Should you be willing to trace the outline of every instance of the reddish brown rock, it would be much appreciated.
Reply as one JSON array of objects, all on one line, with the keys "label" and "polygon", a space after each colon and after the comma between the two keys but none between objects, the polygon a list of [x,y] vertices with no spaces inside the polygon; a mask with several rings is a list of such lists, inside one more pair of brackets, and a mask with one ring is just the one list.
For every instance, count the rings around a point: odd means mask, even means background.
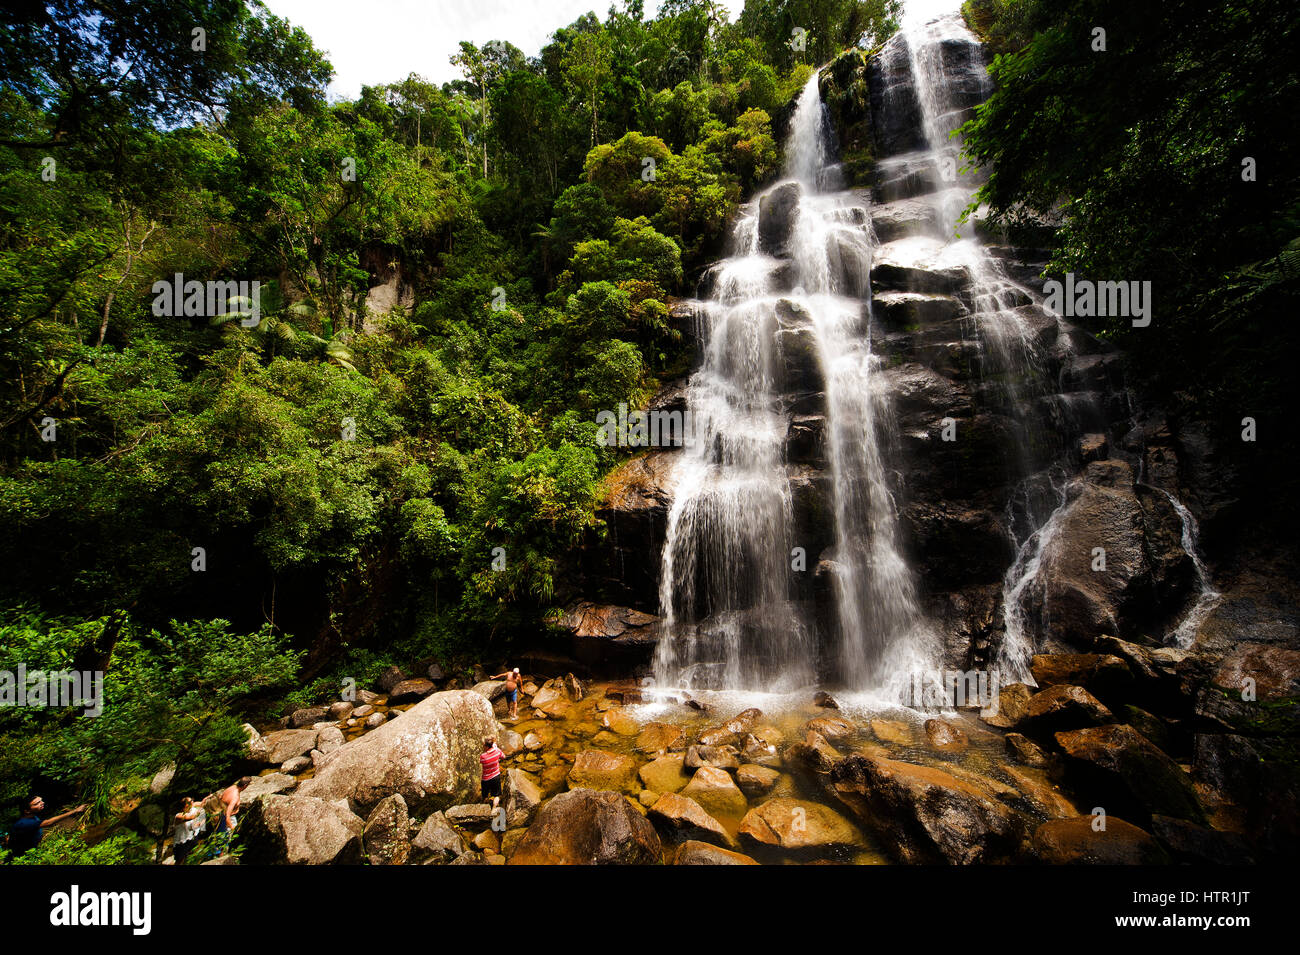
[{"label": "reddish brown rock", "polygon": [[1115,722],[1115,718],[1109,709],[1082,687],[1066,685],[1056,685],[1037,693],[1030,699],[1025,724],[1031,734],[1047,734],[1058,730],[1097,726]]},{"label": "reddish brown rock", "polygon": [[570,789],[608,790],[635,795],[640,789],[637,774],[637,765],[633,757],[590,748],[579,753],[567,778]]},{"label": "reddish brown rock", "polygon": [[965,752],[969,747],[969,740],[966,734],[956,725],[946,720],[938,719],[930,719],[925,722],[924,726],[928,741],[933,748],[943,753],[950,754],[959,754]]},{"label": "reddish brown rock", "polygon": [[1026,826],[1023,818],[974,782],[934,768],[876,756],[854,754],[836,764],[831,774],[831,784],[841,800],[882,837],[893,855],[904,862],[965,864],[1005,860],[1013,857]]},{"label": "reddish brown rock", "polygon": [[1224,660],[1212,680],[1214,685],[1239,695],[1245,690],[1253,686],[1256,701],[1267,702],[1300,696],[1300,651],[1277,646],[1257,643],[1243,643],[1234,649]]},{"label": "reddish brown rock", "polygon": [[997,708],[981,711],[980,718],[991,726],[1003,729],[1011,729],[1027,716],[1029,702],[1034,692],[1028,685],[1018,683],[1008,685],[1000,688]]},{"label": "reddish brown rock", "polygon": [[802,728],[805,734],[810,731],[818,733],[827,740],[832,740],[848,737],[857,731],[853,723],[843,717],[820,717],[810,720]]},{"label": "reddish brown rock", "polygon": [[698,841],[686,841],[678,848],[674,861],[674,865],[759,865],[757,861],[747,855]]},{"label": "reddish brown rock", "polygon": [[1066,754],[1068,770],[1074,781],[1072,787],[1082,798],[1114,814],[1144,820],[1155,814],[1172,816],[1198,823],[1204,823],[1204,815],[1189,777],[1166,755],[1130,726],[1118,723],[1104,726],[1057,733],[1055,738]]},{"label": "reddish brown rock", "polygon": [[662,845],[652,823],[635,809],[625,797],[614,792],[578,789],[556,796],[541,807],[534,821],[515,845],[509,860],[510,865],[543,865],[658,864],[662,857]]},{"label": "reddish brown rock", "polygon": [[719,822],[710,815],[692,798],[673,793],[665,793],[660,795],[649,810],[650,818],[659,821],[679,835],[687,838],[709,842],[724,846],[731,846],[734,842]]},{"label": "reddish brown rock", "polygon": [[1032,658],[1031,673],[1041,689],[1059,685],[1073,685],[1083,687],[1095,696],[1110,698],[1127,690],[1133,684],[1133,676],[1127,663],[1116,655],[1091,653],[1087,654],[1039,654]]},{"label": "reddish brown rock", "polygon": [[687,736],[682,728],[672,724],[660,722],[650,722],[645,725],[637,737],[636,746],[639,751],[647,753],[685,749],[687,744]]},{"label": "reddish brown rock", "polygon": [[1104,819],[1105,830],[1097,829],[1092,816],[1046,821],[1034,831],[1031,850],[1040,861],[1054,865],[1077,864],[1112,865],[1163,865],[1169,862],[1168,856],[1153,837],[1138,827],[1113,816]]},{"label": "reddish brown rock", "polygon": [[753,843],[794,850],[834,846],[857,846],[863,844],[862,834],[848,819],[821,804],[777,797],[746,813],[739,830],[740,836]]}]

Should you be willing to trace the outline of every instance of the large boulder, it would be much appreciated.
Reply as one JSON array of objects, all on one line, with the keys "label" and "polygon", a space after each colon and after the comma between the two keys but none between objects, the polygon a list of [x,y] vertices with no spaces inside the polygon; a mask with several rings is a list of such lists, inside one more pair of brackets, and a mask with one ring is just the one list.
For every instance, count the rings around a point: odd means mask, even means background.
[{"label": "large boulder", "polygon": [[560,718],[566,715],[573,701],[562,679],[556,678],[546,682],[533,697],[531,705],[540,712],[550,717]]},{"label": "large boulder", "polygon": [[504,805],[506,812],[506,825],[511,828],[528,825],[542,801],[542,791],[527,773],[517,769],[510,769],[505,772],[504,789]]},{"label": "large boulder", "polygon": [[307,754],[315,748],[319,731],[312,729],[286,729],[268,733],[260,738],[265,745],[263,762],[274,765],[279,765],[294,757]]},{"label": "large boulder", "polygon": [[477,802],[450,807],[443,813],[447,820],[455,825],[468,829],[483,829],[489,827],[499,816],[499,810],[493,808],[489,803]]},{"label": "large boulder", "polygon": [[463,854],[466,850],[464,839],[452,826],[442,812],[435,812],[428,817],[411,843],[412,852],[416,858],[423,862],[447,863]]},{"label": "large boulder", "polygon": [[[1148,516],[1135,489],[1132,468],[1120,460],[1089,462],[1084,477],[1069,488],[1071,498],[1043,555],[1037,586],[1027,589],[1031,613],[1040,618],[1050,617],[1053,637],[1069,645],[1091,647],[1098,635],[1125,636],[1152,622],[1153,607],[1179,607],[1188,592],[1186,575],[1158,573],[1165,556],[1153,553],[1148,538]],[[1099,563],[1098,548],[1104,549],[1104,570]]]},{"label": "large boulder", "polygon": [[693,745],[687,748],[684,764],[685,768],[693,770],[705,766],[711,766],[718,769],[733,770],[739,767],[738,753],[735,747],[727,745],[715,747],[711,746]]},{"label": "large boulder", "polygon": [[686,733],[680,726],[662,722],[650,722],[645,725],[637,737],[636,746],[639,751],[646,753],[654,753],[686,748],[687,738]]},{"label": "large boulder", "polygon": [[693,799],[712,815],[737,816],[744,814],[748,807],[748,803],[744,795],[726,771],[705,766],[696,770],[690,782],[680,791],[680,795]]},{"label": "large boulder", "polygon": [[859,830],[847,819],[824,805],[787,798],[774,798],[751,810],[744,816],[739,829],[740,836],[753,843],[791,850],[840,846],[858,846],[863,844],[863,838]]},{"label": "large boulder", "polygon": [[759,241],[761,250],[774,255],[783,252],[788,241],[797,213],[801,189],[796,182],[784,182],[759,199]]},{"label": "large boulder", "polygon": [[726,846],[732,845],[732,840],[720,823],[710,815],[693,799],[673,793],[664,793],[648,808],[651,819],[658,821],[678,835]]},{"label": "large boulder", "polygon": [[283,772],[276,772],[265,775],[254,777],[250,783],[240,794],[241,803],[250,803],[265,795],[277,794],[294,788],[297,784],[297,780],[290,774]]},{"label": "large boulder", "polygon": [[239,831],[244,847],[242,862],[254,864],[358,864],[362,861],[364,821],[339,802],[298,794],[289,795],[266,795],[255,801],[243,812]]},{"label": "large boulder", "polygon": [[575,759],[573,767],[566,778],[570,789],[588,789],[607,790],[635,795],[640,789],[636,762],[632,757],[600,750],[591,749],[580,752]]},{"label": "large boulder", "polygon": [[242,728],[247,735],[247,739],[244,745],[244,754],[248,759],[261,763],[270,763],[270,747],[263,736],[250,724],[245,723]]},{"label": "large boulder", "polygon": [[516,845],[508,863],[516,865],[658,864],[662,859],[662,845],[653,825],[623,796],[615,792],[578,789],[556,796],[541,807],[535,820]]},{"label": "large boulder", "polygon": [[638,771],[639,777],[646,790],[656,793],[678,792],[690,782],[691,775],[685,771],[683,753],[663,755],[641,766]]},{"label": "large boulder", "polygon": [[1066,685],[1055,685],[1036,694],[1029,701],[1027,717],[1023,725],[1026,733],[1046,735],[1062,729],[1072,729],[1084,726],[1096,726],[1116,722],[1109,709],[1082,687]]},{"label": "large boulder", "polygon": [[721,726],[715,727],[700,734],[699,743],[706,746],[737,745],[742,741],[743,737],[751,732],[756,721],[763,714],[756,708],[750,708],[741,712]]},{"label": "large boulder", "polygon": [[478,797],[483,739],[496,733],[496,723],[490,703],[481,694],[457,689],[431,695],[405,712],[400,720],[392,721],[337,749],[315,776],[300,786],[301,795],[330,799],[346,798],[353,806],[368,809],[390,794],[401,793],[410,811],[421,813],[467,802]]},{"label": "large boulder", "polygon": [[679,846],[674,859],[674,865],[759,865],[757,861],[747,855],[699,841],[686,841]]},{"label": "large boulder", "polygon": [[313,707],[303,708],[294,711],[288,718],[288,726],[292,728],[308,728],[317,722],[325,720],[330,717],[329,706],[322,705]]},{"label": "large boulder", "polygon": [[389,694],[389,705],[415,702],[433,693],[436,688],[433,682],[424,678],[413,678],[395,684]]},{"label": "large boulder", "polygon": [[1127,663],[1121,658],[1112,654],[1089,653],[1085,654],[1040,654],[1032,657],[1031,672],[1039,687],[1044,689],[1059,685],[1072,685],[1082,687],[1100,699],[1115,699],[1125,693],[1133,684],[1133,675]]},{"label": "large boulder", "polygon": [[507,691],[505,681],[503,680],[490,680],[475,684],[472,688],[473,691],[479,693],[491,702],[495,702],[499,698],[505,695]]},{"label": "large boulder", "polygon": [[854,754],[837,763],[831,773],[831,785],[842,801],[886,842],[894,856],[904,862],[965,864],[997,861],[1013,855],[1025,827],[1021,817],[975,782],[938,769],[872,755]]},{"label": "large boulder", "polygon": [[525,749],[524,737],[510,729],[500,726],[498,728],[497,741],[506,758],[516,755]]},{"label": "large boulder", "polygon": [[408,812],[406,804],[401,794],[395,794],[380,801],[371,812],[365,822],[363,833],[363,844],[366,855],[371,865],[403,865],[409,857],[411,849]]},{"label": "large boulder", "polygon": [[1130,726],[1121,723],[1056,733],[1056,740],[1065,753],[1072,789],[1092,804],[1105,808],[1108,813],[1146,821],[1153,814],[1167,815],[1203,824],[1205,818],[1190,778],[1165,754]]},{"label": "large boulder", "polygon": [[1157,841],[1143,830],[1119,818],[1108,816],[1105,820],[1105,828],[1100,830],[1091,815],[1066,819],[1049,820],[1035,830],[1032,841],[1032,852],[1039,861],[1049,864],[1148,865],[1168,864],[1169,859]]}]

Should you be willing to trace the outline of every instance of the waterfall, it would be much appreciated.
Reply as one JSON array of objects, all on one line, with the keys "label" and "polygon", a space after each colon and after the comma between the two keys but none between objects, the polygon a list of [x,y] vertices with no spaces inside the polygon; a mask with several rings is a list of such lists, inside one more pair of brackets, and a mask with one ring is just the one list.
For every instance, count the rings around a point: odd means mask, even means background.
[{"label": "waterfall", "polygon": [[1181,545],[1192,561],[1197,576],[1198,596],[1194,605],[1166,641],[1181,649],[1189,648],[1193,643],[1200,626],[1209,614],[1221,602],[1222,596],[1212,585],[1208,571],[1201,558],[1199,550],[1199,530],[1196,520],[1188,508],[1171,493],[1161,488],[1156,488],[1166,497],[1177,513],[1181,522]]},{"label": "waterfall", "polygon": [[[950,0],[912,0],[900,31],[885,44],[872,66],[873,133],[879,141],[874,190],[845,188],[815,72],[799,96],[789,125],[784,176],[743,205],[730,237],[729,255],[709,271],[706,297],[693,303],[703,339],[702,362],[685,389],[697,441],[679,454],[658,581],[662,631],[654,661],[656,681],[665,688],[791,692],[819,681],[887,703],[916,702],[908,691],[937,675],[946,648],[923,608],[920,583],[908,560],[900,518],[902,441],[894,405],[900,393],[890,369],[900,329],[878,323],[872,311],[927,306],[952,316],[955,349],[974,410],[966,420],[1004,436],[1005,524],[1012,556],[1000,584],[1004,634],[990,663],[991,683],[1033,682],[1029,661],[1049,621],[1043,570],[1072,498],[1065,490],[1080,467],[1082,434],[1111,431],[1101,402],[1106,379],[1088,376],[1098,345],[1060,316],[1046,310],[1023,267],[1006,264],[1016,250],[987,243],[964,217],[984,174],[963,166],[958,130],[991,92],[981,47]],[[1201,584],[1201,598],[1172,638],[1182,643],[1218,599],[1195,552],[1195,524],[1175,501]],[[938,420],[908,427],[909,448],[936,439]]]},{"label": "waterfall", "polygon": [[[878,382],[879,358],[873,354],[869,279],[874,243],[864,198],[842,189],[837,166],[829,161],[829,131],[815,73],[799,96],[787,141],[785,177],[745,205],[731,237],[733,254],[713,268],[711,296],[695,305],[707,332],[702,365],[689,381],[686,395],[700,440],[682,452],[661,562],[660,599],[664,633],[655,656],[656,680],[662,685],[788,692],[823,678],[853,690],[880,691],[898,699],[917,669],[935,666],[937,642],[919,611],[912,573],[899,549],[896,506],[887,465],[892,424],[888,391]],[[791,416],[796,411],[822,411],[834,544],[822,553],[810,553],[813,541],[801,540],[793,516],[792,472],[784,447]],[[834,595],[834,619],[818,626],[807,609],[808,582],[814,573],[828,574]]]},{"label": "waterfall", "polygon": [[1088,397],[1052,395],[1039,340],[1043,316],[1057,325],[1053,340],[1066,343],[1057,357],[1069,358],[1071,338],[1064,321],[1036,307],[1033,293],[1009,277],[1002,263],[974,235],[960,236],[962,213],[970,206],[982,176],[979,170],[963,169],[958,130],[989,93],[989,79],[982,63],[969,56],[979,49],[953,3],[909,3],[902,31],[881,52],[900,92],[909,82],[914,92],[925,147],[892,160],[928,181],[928,197],[943,237],[941,247],[924,250],[934,264],[961,269],[969,278],[969,329],[979,349],[981,371],[1001,413],[1014,422],[1010,452],[1020,484],[1008,502],[1006,520],[1016,556],[1004,575],[1002,603],[1005,633],[993,665],[1000,683],[1034,682],[1028,668],[1035,644],[1035,629],[1024,608],[1025,598],[1043,583],[1038,576],[1067,504],[1065,489],[1070,453],[1067,438],[1080,433],[1079,421],[1101,419]]}]

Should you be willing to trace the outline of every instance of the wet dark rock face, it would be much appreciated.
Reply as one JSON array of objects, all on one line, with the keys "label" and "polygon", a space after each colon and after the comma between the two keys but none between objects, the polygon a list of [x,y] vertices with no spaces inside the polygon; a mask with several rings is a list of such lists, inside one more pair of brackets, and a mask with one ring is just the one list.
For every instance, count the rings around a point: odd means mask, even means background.
[{"label": "wet dark rock face", "polygon": [[[820,86],[843,167],[840,181],[863,197],[878,244],[869,277],[844,277],[860,294],[882,380],[891,400],[887,474],[899,518],[902,548],[913,569],[925,611],[945,640],[945,662],[964,669],[989,665],[1005,636],[1004,586],[1020,545],[1056,510],[1052,536],[1040,555],[1044,570],[1018,598],[1040,652],[1096,653],[1100,638],[1145,643],[1170,631],[1191,609],[1200,590],[1196,570],[1183,545],[1184,523],[1163,490],[1186,502],[1209,540],[1228,534],[1239,505],[1216,477],[1214,442],[1202,424],[1142,406],[1129,394],[1122,355],[1043,307],[1042,280],[1053,229],[1045,218],[1029,244],[1015,245],[985,229],[977,212],[973,229],[1003,272],[998,304],[1023,332],[1032,363],[1010,361],[980,326],[989,290],[961,259],[945,253],[940,208],[948,183],[926,152],[910,50],[900,34],[873,56],[850,50],[822,71]],[[556,573],[564,627],[573,637],[572,657],[599,672],[645,667],[658,635],[660,561],[672,502],[674,449],[657,449],[628,461],[607,478],[602,534],[593,533]],[[797,304],[779,301],[772,330],[781,359],[780,406],[786,417],[785,452],[793,521],[791,536],[806,552],[806,571],[794,575],[793,599],[824,632],[833,625],[835,560],[824,370]],[[1248,569],[1200,627],[1206,645],[1225,653],[1246,627],[1282,641],[1296,641],[1300,610],[1271,596],[1263,577]],[[950,37],[938,48],[958,121],[987,94],[986,53],[977,42]],[[758,228],[763,251],[784,256],[800,187],[792,181],[763,196]],[[684,301],[673,308],[673,324],[698,343],[703,337],[700,317]],[[651,407],[683,410],[683,380],[667,383]],[[1266,579],[1283,582],[1287,572],[1273,567]]]}]

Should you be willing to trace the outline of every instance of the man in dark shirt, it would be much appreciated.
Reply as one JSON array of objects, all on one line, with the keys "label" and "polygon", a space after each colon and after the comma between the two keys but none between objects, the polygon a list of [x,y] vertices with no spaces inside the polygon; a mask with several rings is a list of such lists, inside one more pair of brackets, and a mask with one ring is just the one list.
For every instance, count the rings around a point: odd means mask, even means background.
[{"label": "man in dark shirt", "polygon": [[43,829],[85,810],[88,806],[84,804],[66,812],[43,820],[39,814],[45,807],[43,800],[38,794],[27,798],[22,805],[22,817],[10,829],[7,847],[11,854],[16,857],[36,847],[43,837]]}]

